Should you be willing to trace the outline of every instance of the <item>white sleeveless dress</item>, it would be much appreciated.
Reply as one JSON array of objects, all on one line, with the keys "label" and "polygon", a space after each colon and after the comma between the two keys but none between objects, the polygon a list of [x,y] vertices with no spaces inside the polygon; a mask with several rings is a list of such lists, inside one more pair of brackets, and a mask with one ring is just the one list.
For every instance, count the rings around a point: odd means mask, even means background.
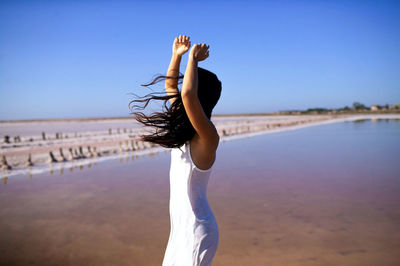
[{"label": "white sleeveless dress", "polygon": [[219,239],[219,232],[217,222],[209,205],[206,194],[208,181],[211,173],[212,167],[206,170],[199,169],[192,161],[190,153],[190,142],[188,141],[180,148],[175,148],[171,149],[170,186],[170,205],[169,203],[170,214],[171,230],[162,266],[200,266],[211,265],[212,260],[217,250]]}]

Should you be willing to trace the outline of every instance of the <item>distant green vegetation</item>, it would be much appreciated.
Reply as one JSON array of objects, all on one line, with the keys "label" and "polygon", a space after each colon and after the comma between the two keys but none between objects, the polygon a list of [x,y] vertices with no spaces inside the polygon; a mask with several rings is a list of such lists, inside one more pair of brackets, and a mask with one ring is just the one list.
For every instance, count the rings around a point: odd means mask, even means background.
[{"label": "distant green vegetation", "polygon": [[387,104],[383,105],[375,105],[367,106],[359,102],[354,102],[351,107],[347,106],[341,107],[343,108],[331,109],[318,107],[314,108],[310,108],[306,110],[292,110],[278,112],[281,114],[334,114],[357,113],[400,113],[400,103],[395,104],[391,105]]}]

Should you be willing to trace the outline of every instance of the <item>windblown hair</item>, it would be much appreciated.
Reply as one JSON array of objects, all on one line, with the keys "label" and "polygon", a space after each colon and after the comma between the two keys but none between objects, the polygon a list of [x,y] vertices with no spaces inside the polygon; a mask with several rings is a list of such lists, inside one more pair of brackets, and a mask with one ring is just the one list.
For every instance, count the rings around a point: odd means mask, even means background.
[{"label": "windblown hair", "polygon": [[[134,95],[138,98],[129,102],[129,108],[137,121],[144,125],[155,129],[155,131],[146,135],[141,135],[141,140],[158,144],[164,147],[171,148],[179,148],[187,141],[193,138],[196,132],[191,123],[186,113],[182,100],[180,92],[168,95],[166,92],[153,92],[141,97]],[[205,69],[198,67],[198,94],[199,100],[207,117],[210,119],[212,112],[220,97],[222,87],[220,82],[215,74]],[[153,112],[149,116],[138,110],[144,110],[152,100],[159,101],[163,101],[162,112]],[[181,84],[184,77],[183,75],[175,76],[167,76],[159,75],[151,82],[142,86],[147,87],[168,78],[178,79],[178,84]],[[169,99],[174,99],[173,103],[169,104]]]}]

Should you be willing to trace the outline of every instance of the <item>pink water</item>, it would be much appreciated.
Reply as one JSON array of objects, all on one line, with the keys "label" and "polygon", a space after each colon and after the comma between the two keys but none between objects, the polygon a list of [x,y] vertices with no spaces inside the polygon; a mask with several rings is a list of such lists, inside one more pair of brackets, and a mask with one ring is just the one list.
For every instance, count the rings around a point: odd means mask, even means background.
[{"label": "pink water", "polygon": [[[213,265],[400,265],[400,233],[400,166],[397,161],[400,156],[400,123],[393,121],[342,123],[319,126],[221,143],[209,185],[208,197],[219,224],[220,232],[220,245]],[[169,191],[168,179],[169,153],[162,153],[151,158],[127,158],[74,169],[34,176],[17,176],[4,180],[0,188],[0,265],[160,265],[168,239],[169,229],[168,203]]]}]

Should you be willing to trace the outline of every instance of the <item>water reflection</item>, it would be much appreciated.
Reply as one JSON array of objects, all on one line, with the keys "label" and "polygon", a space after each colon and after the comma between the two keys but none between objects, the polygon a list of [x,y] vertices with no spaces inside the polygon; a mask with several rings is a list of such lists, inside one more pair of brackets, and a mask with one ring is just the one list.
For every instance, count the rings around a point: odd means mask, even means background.
[{"label": "water reflection", "polygon": [[381,122],[383,123],[396,122],[396,123],[400,122],[400,119],[396,118],[361,118],[363,119],[359,119],[350,121],[346,121],[346,123],[350,123],[359,124],[367,122],[377,123]]},{"label": "water reflection", "polygon": [[356,124],[361,123],[367,122],[367,121],[371,119],[358,119],[356,120],[351,121]]}]

